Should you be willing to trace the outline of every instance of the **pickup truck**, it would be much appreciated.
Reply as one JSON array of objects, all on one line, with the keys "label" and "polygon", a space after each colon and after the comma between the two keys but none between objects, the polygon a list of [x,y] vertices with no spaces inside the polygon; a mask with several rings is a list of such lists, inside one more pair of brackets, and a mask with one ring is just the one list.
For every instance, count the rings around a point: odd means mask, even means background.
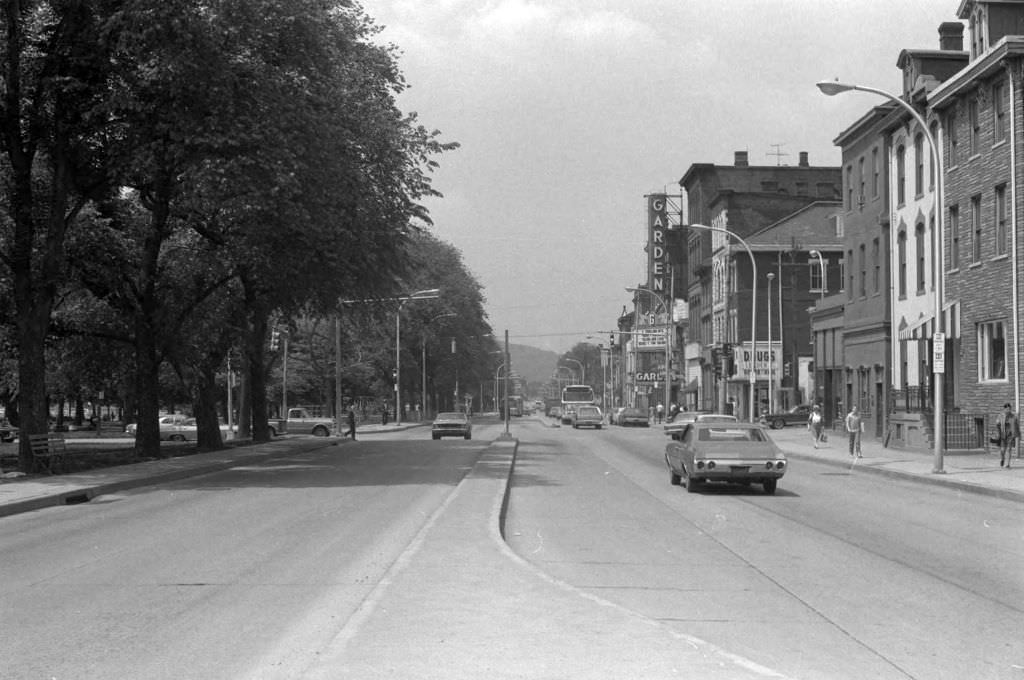
[{"label": "pickup truck", "polygon": [[287,419],[270,419],[269,425],[272,436],[283,434],[311,434],[317,436],[328,436],[334,429],[335,422],[332,418],[311,416],[306,408],[297,407],[288,409]]}]

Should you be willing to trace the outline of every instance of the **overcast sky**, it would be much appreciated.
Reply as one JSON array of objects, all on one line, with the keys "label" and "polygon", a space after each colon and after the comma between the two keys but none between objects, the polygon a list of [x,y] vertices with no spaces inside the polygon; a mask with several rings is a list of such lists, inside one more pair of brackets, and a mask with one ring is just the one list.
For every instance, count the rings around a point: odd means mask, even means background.
[{"label": "overcast sky", "polygon": [[798,164],[800,151],[809,151],[811,166],[839,166],[841,153],[831,140],[881,99],[861,92],[825,98],[813,85],[819,80],[837,78],[898,93],[902,84],[896,63],[901,49],[938,49],[938,25],[956,19],[957,0],[363,0],[365,10],[384,29],[381,38],[402,48],[401,67],[411,88],[399,98],[399,106],[462,147],[442,156],[433,183],[445,198],[428,202],[436,236],[456,246],[484,289],[489,320],[499,334],[508,329],[512,342],[563,352],[579,341],[607,342],[607,333],[632,297],[623,289],[645,280],[645,195],[654,192],[679,193],[678,181],[692,163],[732,164],[735,150],[747,151],[752,165]]}]

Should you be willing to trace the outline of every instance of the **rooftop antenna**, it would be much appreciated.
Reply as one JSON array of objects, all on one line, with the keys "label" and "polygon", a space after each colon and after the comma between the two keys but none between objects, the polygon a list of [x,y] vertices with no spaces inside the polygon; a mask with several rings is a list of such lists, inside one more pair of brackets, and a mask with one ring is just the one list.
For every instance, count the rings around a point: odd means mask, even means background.
[{"label": "rooftop antenna", "polygon": [[770,144],[771,147],[773,147],[774,151],[769,152],[765,155],[772,156],[776,156],[777,160],[777,166],[781,166],[781,157],[790,155],[786,152],[781,151],[782,144]]}]

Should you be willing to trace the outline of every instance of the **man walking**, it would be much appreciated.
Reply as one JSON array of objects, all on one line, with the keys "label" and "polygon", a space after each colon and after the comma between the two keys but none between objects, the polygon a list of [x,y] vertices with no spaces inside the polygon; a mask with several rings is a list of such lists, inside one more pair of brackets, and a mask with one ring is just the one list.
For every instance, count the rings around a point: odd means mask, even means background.
[{"label": "man walking", "polygon": [[849,456],[861,457],[861,435],[863,428],[863,423],[857,406],[853,406],[845,419],[845,424],[849,439]]},{"label": "man walking", "polygon": [[348,424],[348,430],[345,434],[345,436],[351,436],[352,440],[356,442],[356,418],[353,407],[349,406],[347,414]]},{"label": "man walking", "polygon": [[1020,434],[1019,420],[1014,412],[1010,403],[1004,403],[1004,411],[997,425],[999,433],[1000,449],[1000,465],[1010,469],[1012,456],[1016,449]]}]

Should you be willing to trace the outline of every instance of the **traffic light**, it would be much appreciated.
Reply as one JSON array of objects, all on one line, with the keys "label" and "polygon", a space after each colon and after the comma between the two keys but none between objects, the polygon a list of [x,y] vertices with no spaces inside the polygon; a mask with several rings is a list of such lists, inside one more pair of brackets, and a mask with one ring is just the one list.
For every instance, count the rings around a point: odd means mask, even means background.
[{"label": "traffic light", "polygon": [[270,343],[270,350],[275,351],[278,349],[280,341],[280,331],[277,327],[273,327],[272,331]]}]

